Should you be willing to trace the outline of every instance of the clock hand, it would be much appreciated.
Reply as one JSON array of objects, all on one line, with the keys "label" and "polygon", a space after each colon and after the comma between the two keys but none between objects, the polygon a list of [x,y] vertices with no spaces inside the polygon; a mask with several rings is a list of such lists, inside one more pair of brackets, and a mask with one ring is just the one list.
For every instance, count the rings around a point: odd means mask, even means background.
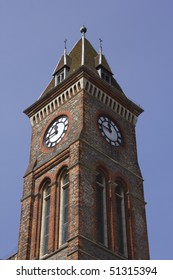
[{"label": "clock hand", "polygon": [[50,134],[47,138],[48,139],[52,138],[54,135],[58,134],[58,127],[56,125],[54,128],[54,132]]},{"label": "clock hand", "polygon": [[108,122],[109,133],[110,132],[111,134],[112,131],[110,122]]},{"label": "clock hand", "polygon": [[49,135],[49,138],[51,138],[58,133],[56,130],[55,132]]},{"label": "clock hand", "polygon": [[102,124],[102,128],[103,127],[109,131],[109,133],[112,133],[111,125],[108,123],[108,127]]}]

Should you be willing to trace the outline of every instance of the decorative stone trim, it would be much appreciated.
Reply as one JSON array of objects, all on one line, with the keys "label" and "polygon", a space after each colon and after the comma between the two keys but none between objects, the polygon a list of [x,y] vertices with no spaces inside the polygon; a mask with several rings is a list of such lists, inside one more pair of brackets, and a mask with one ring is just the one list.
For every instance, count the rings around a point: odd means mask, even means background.
[{"label": "decorative stone trim", "polygon": [[90,94],[95,97],[112,110],[119,114],[120,115],[124,118],[131,123],[135,125],[137,121],[137,116],[132,113],[119,103],[116,101],[114,99],[104,92],[90,82],[88,80],[84,79],[84,89]]},{"label": "decorative stone trim", "polygon": [[81,79],[72,86],[60,94],[53,100],[44,107],[30,118],[31,125],[33,126],[38,123],[50,113],[54,111],[58,108],[65,103],[79,92],[83,87],[83,79]]},{"label": "decorative stone trim", "polygon": [[100,101],[112,110],[120,115],[125,119],[131,123],[135,125],[137,121],[137,116],[132,113],[113,98],[108,95],[86,79],[85,78],[81,78],[81,79],[66,90],[60,94],[53,100],[44,107],[30,118],[31,125],[33,126],[38,123],[50,113],[54,111],[74,96],[82,89],[83,89],[91,95],[98,99]]}]

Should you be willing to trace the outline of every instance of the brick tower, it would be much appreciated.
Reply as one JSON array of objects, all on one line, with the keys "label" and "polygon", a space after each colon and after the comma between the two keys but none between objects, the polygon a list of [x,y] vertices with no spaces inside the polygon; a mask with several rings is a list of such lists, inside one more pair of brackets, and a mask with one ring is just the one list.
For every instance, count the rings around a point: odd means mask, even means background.
[{"label": "brick tower", "polygon": [[99,54],[85,37],[86,29],[83,25],[81,29],[82,37],[76,44],[69,54],[67,54],[66,45],[62,56],[54,71],[52,79],[48,86],[37,101],[24,111],[29,118],[32,126],[32,135],[29,164],[24,177],[24,183],[22,203],[20,229],[17,259],[73,259],[77,260],[90,259],[149,259],[149,254],[144,197],[143,192],[143,181],[137,158],[135,127],[137,119],[143,110],[127,98],[115,79],[105,57],[102,53],[101,43]]}]

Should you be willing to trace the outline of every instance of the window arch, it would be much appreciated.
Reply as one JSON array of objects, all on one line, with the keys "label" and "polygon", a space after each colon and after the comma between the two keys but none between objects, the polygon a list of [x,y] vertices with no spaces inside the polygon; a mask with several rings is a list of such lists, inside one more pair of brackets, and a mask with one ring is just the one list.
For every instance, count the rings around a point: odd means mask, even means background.
[{"label": "window arch", "polygon": [[41,238],[40,255],[42,256],[48,253],[48,248],[49,234],[49,230],[50,212],[50,181],[48,178],[43,184],[43,195],[42,208],[42,212],[41,229]]},{"label": "window arch", "polygon": [[115,206],[116,224],[115,228],[117,241],[117,248],[119,253],[125,256],[127,256],[127,243],[126,226],[125,207],[125,200],[124,189],[122,184],[120,181],[116,181],[115,194]]},{"label": "window arch", "polygon": [[66,168],[60,176],[60,210],[59,229],[59,246],[60,246],[67,242],[68,237],[68,233],[69,215],[69,174]]},{"label": "window arch", "polygon": [[96,190],[97,208],[97,236],[98,242],[103,244],[103,245],[107,246],[107,220],[106,201],[106,180],[105,176],[103,172],[99,170],[96,175]]}]

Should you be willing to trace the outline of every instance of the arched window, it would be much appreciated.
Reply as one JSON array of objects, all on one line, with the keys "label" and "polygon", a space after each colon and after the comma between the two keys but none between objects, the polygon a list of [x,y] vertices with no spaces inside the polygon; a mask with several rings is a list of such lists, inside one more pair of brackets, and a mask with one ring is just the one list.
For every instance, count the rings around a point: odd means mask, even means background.
[{"label": "arched window", "polygon": [[60,246],[66,242],[68,238],[68,232],[69,214],[69,174],[66,169],[62,174],[60,178],[60,214],[59,237],[59,244]]},{"label": "arched window", "polygon": [[98,171],[96,177],[96,187],[97,205],[97,224],[98,242],[99,242],[107,246],[107,222],[106,203],[106,182],[104,174],[102,172]]},{"label": "arched window", "polygon": [[125,208],[124,194],[124,190],[120,181],[116,182],[115,193],[115,202],[116,220],[116,228],[117,244],[118,252],[123,255],[127,256],[127,244],[126,227]]},{"label": "arched window", "polygon": [[41,238],[40,255],[42,256],[48,253],[48,249],[49,231],[50,211],[50,180],[46,180],[43,185],[43,195],[42,212],[41,230]]}]

